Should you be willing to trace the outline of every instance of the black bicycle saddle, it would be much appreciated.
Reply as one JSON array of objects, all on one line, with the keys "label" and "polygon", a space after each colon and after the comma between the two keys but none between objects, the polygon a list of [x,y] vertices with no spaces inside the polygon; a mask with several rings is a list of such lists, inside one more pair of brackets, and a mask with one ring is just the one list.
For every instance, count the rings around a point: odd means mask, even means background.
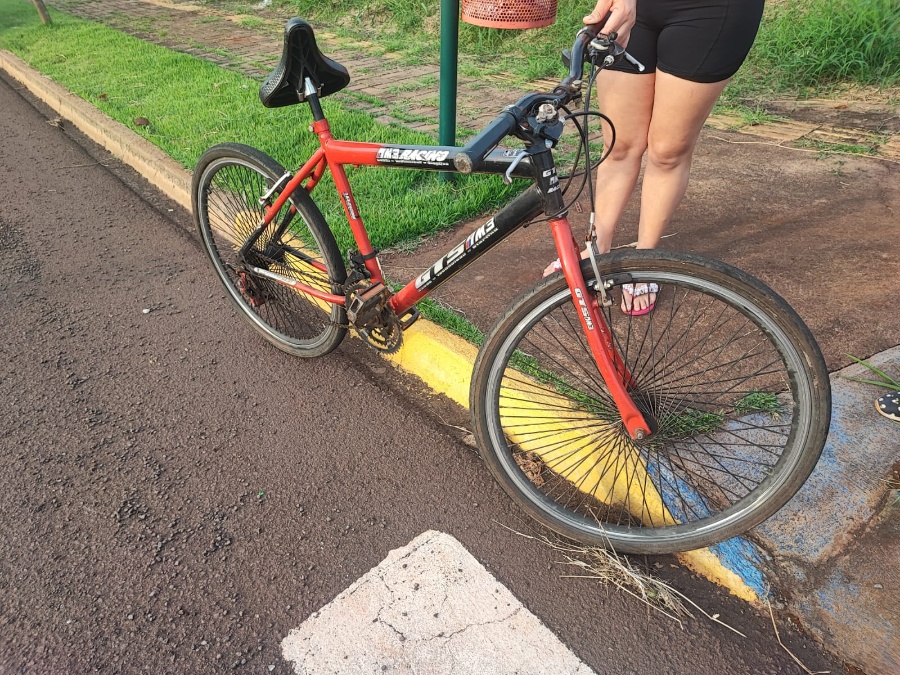
[{"label": "black bicycle saddle", "polygon": [[305,19],[291,18],[285,26],[283,53],[279,64],[260,86],[259,95],[264,107],[273,108],[296,104],[304,101],[305,79],[310,78],[320,98],[341,90],[350,82],[349,72],[338,63],[324,56],[317,46],[312,26]]}]

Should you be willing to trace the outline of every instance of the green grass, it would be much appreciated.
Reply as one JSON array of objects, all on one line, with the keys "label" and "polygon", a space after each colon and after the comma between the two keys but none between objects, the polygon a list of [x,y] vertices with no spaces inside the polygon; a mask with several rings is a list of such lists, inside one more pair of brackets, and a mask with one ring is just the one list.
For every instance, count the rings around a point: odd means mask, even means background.
[{"label": "green grass", "polygon": [[769,392],[751,392],[738,401],[734,406],[735,411],[739,414],[745,414],[757,412],[773,412],[780,409],[780,405],[778,399],[777,394]]},{"label": "green grass", "polygon": [[[205,149],[222,141],[241,142],[262,149],[288,167],[298,166],[319,143],[307,130],[311,117],[305,105],[268,110],[259,103],[256,82],[196,58],[135,39],[106,27],[53,11],[53,27],[42,27],[33,6],[24,0],[0,0],[0,46],[13,52],[60,84],[142,135],[186,167],[191,169]],[[495,207],[507,200],[521,185],[508,189],[499,177],[467,176],[454,183],[439,181],[436,173],[400,170],[347,169],[349,177],[375,247],[384,248],[434,232]],[[345,109],[335,97],[322,101],[336,137],[377,143],[432,144],[435,140],[429,135],[379,124],[366,114]],[[354,245],[332,182],[325,181],[312,193],[334,231],[342,251]],[[150,120],[149,126],[135,126],[137,116]]]},{"label": "green grass", "polygon": [[478,347],[483,343],[484,335],[479,329],[457,313],[452,310],[442,306],[430,298],[426,298],[417,305],[421,315],[425,318],[443,327]]},{"label": "green grass", "polygon": [[783,121],[783,118],[770,114],[760,105],[750,106],[742,104],[721,104],[717,106],[715,113],[720,114],[735,116],[740,119],[738,127],[752,126]]},{"label": "green grass", "polygon": [[[770,0],[757,41],[744,67],[729,90],[730,100],[757,99],[777,93],[803,95],[821,94],[842,83],[889,88],[900,84],[900,4],[895,0]],[[408,62],[437,62],[440,36],[440,2],[417,0],[273,0],[273,6],[283,13],[302,16],[323,27],[370,40],[405,55]],[[559,52],[570,43],[585,14],[593,7],[580,0],[560,0],[554,25],[527,31],[487,29],[460,22],[459,43],[462,60],[459,73],[475,77],[498,72],[510,73],[521,83],[562,74]],[[210,6],[250,8],[253,4],[224,0],[205,0]]]},{"label": "green grass", "polygon": [[695,434],[711,434],[722,428],[725,422],[732,413],[742,416],[760,413],[766,413],[773,417],[778,418],[781,414],[781,405],[776,394],[769,392],[752,392],[745,395],[734,403],[731,411],[704,411],[691,408],[682,409],[673,414],[664,416],[659,420],[660,428],[665,429],[665,433],[677,437],[685,437]]},{"label": "green grass", "polygon": [[850,81],[865,85],[890,85],[900,83],[900,4],[893,0],[796,0],[773,5],[764,28],[758,36],[753,56],[753,65],[771,71],[787,86],[810,87],[842,81]]},{"label": "green grass", "polygon": [[840,154],[873,155],[877,154],[879,147],[878,143],[859,144],[835,143],[806,138],[802,138],[794,142],[793,146],[818,151],[820,157],[826,157],[835,153]]},{"label": "green grass", "polygon": [[872,365],[865,360],[848,354],[851,359],[867,368],[879,378],[875,380],[861,379],[862,378],[843,377],[848,380],[883,387],[892,390],[900,390],[900,376],[896,379],[880,369]]},{"label": "green grass", "polygon": [[235,22],[239,25],[246,28],[251,29],[262,27],[266,23],[261,18],[250,16],[242,16]]},{"label": "green grass", "polygon": [[664,430],[667,435],[675,437],[687,437],[693,434],[708,434],[720,429],[725,419],[725,414],[714,412],[709,412],[686,408],[673,415],[662,416],[659,421],[660,429]]}]

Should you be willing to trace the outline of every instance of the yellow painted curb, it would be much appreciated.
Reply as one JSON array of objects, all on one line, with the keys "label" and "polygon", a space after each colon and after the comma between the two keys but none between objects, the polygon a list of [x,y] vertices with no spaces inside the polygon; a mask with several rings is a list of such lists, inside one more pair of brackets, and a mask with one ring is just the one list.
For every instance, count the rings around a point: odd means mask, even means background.
[{"label": "yellow painted curb", "polygon": [[405,371],[418,377],[437,393],[443,394],[468,410],[471,376],[477,349],[465,340],[426,320],[421,318],[405,332],[402,346],[396,353],[387,355],[388,360]]},{"label": "yellow painted curb", "polygon": [[[92,140],[141,174],[144,178],[171,199],[191,211],[191,174],[158,148],[126,126],[116,121],[32,68],[12,53],[0,49],[0,67],[21,83],[32,93]],[[419,378],[436,393],[442,394],[468,409],[471,375],[477,351],[473,345],[424,319],[419,319],[404,335],[404,343],[397,352],[386,357],[392,364]],[[708,548],[678,555],[682,563],[700,575],[723,586],[735,595],[747,601],[757,601],[758,597],[739,576],[727,569]]]},{"label": "yellow painted curb", "polygon": [[725,567],[710,549],[706,548],[679,554],[675,556],[688,568],[707,579],[724,587],[734,595],[750,603],[759,603],[760,599],[755,591],[749,586],[744,581],[739,575]]}]

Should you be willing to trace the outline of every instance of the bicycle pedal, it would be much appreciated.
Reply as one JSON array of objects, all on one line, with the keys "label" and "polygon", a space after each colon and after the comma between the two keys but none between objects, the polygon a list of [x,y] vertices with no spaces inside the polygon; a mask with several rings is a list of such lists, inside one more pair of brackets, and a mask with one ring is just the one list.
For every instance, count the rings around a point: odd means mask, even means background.
[{"label": "bicycle pedal", "polygon": [[347,295],[346,312],[351,324],[359,328],[368,326],[380,318],[382,310],[385,306],[390,296],[390,290],[381,283],[365,287],[352,289]]},{"label": "bicycle pedal", "polygon": [[421,317],[420,313],[416,307],[411,307],[411,308],[398,317],[399,324],[402,330],[404,331],[417,321]]}]

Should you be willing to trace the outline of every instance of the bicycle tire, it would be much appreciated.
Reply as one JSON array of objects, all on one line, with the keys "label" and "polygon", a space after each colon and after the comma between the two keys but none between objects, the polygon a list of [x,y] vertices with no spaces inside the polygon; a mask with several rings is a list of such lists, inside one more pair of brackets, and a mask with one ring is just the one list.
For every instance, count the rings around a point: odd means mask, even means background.
[{"label": "bicycle tire", "polygon": [[[600,276],[609,283],[614,304],[601,310],[632,379],[622,376],[633,399],[655,428],[648,438],[635,442],[628,435],[590,353],[565,278],[557,272],[520,296],[498,321],[485,340],[476,361],[470,395],[475,436],[489,469],[513,500],[540,523],[571,539],[628,553],[657,554],[697,549],[742,534],[780,509],[808,478],[825,444],[831,414],[829,377],[819,348],[807,327],[785,301],[756,279],[725,264],[690,255],[633,250],[600,257]],[[654,310],[645,316],[628,316],[620,309],[618,285],[653,281],[660,285]],[[595,277],[589,261],[582,261],[582,272],[591,284]]]},{"label": "bicycle tire", "polygon": [[[292,355],[309,358],[327,354],[338,346],[346,334],[347,317],[343,306],[324,302],[247,270],[236,254],[265,214],[258,200],[286,171],[277,161],[260,151],[245,145],[226,143],[211,148],[199,160],[192,179],[193,214],[204,248],[217,275],[241,315],[274,346]],[[305,189],[297,188],[269,228],[249,251],[248,257],[256,267],[268,269],[330,293],[341,294],[346,277],[346,269],[333,235],[320,211]]]}]

